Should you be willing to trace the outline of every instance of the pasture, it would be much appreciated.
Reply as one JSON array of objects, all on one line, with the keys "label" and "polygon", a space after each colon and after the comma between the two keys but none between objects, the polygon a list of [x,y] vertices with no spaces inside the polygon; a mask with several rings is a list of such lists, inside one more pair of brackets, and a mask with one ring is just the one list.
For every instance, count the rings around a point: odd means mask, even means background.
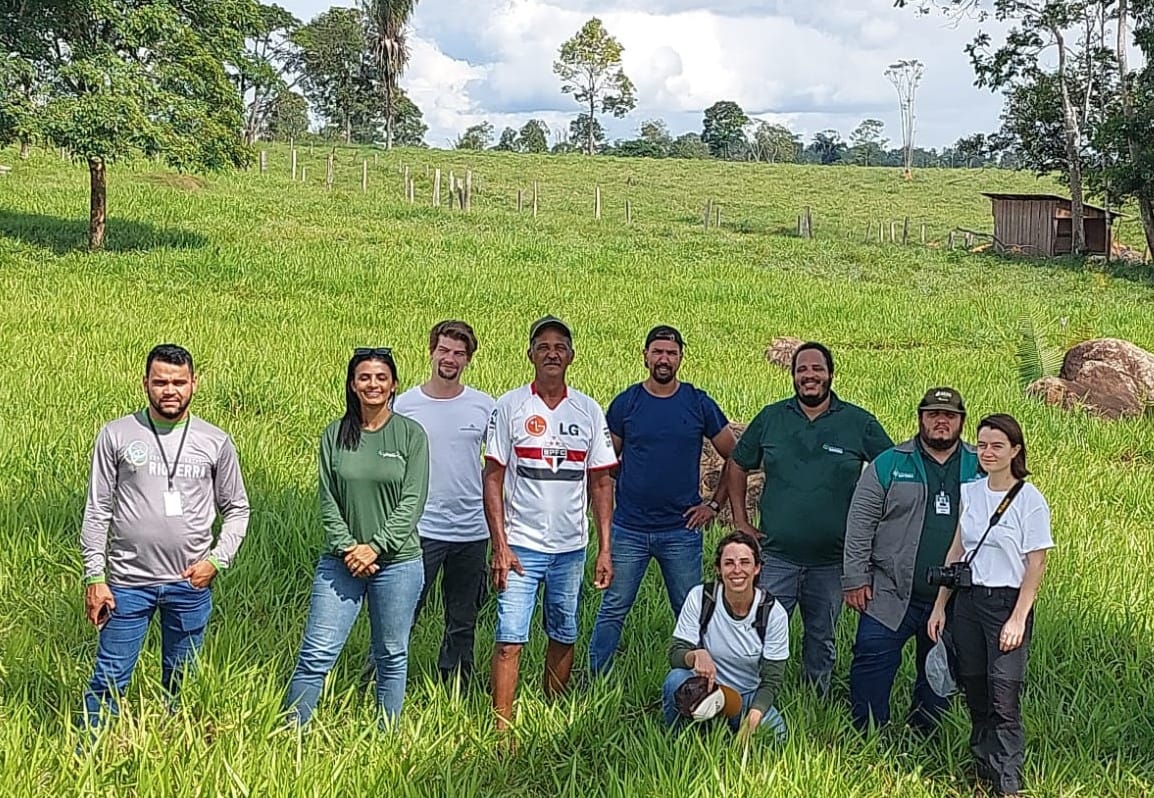
[{"label": "pasture", "polygon": [[[27,163],[0,149],[13,171],[0,179],[0,711],[0,794],[11,797],[54,795],[850,796],[970,796],[966,716],[959,702],[939,736],[926,742],[899,730],[862,741],[849,726],[846,681],[854,618],[843,615],[833,703],[821,703],[802,687],[792,660],[779,704],[792,735],[782,748],[761,740],[742,753],[726,734],[666,736],[657,707],[672,619],[652,572],[628,624],[614,676],[550,705],[537,684],[544,647],[538,635],[523,660],[515,756],[501,755],[484,689],[453,695],[434,680],[440,606],[434,601],[414,631],[406,709],[398,734],[381,735],[356,682],[369,628],[360,621],[306,736],[284,730],[277,714],[300,640],[321,533],[315,500],[316,445],[321,428],[341,411],[343,368],[352,346],[394,346],[405,387],[425,378],[427,330],[444,317],[472,322],[482,343],[467,380],[494,395],[527,381],[526,325],[547,311],[573,324],[577,355],[569,381],[603,403],[643,374],[639,349],[646,329],[659,321],[679,326],[689,343],[682,377],[709,390],[734,421],[790,392],[789,376],[764,362],[763,349],[778,334],[823,340],[837,358],[834,391],[874,412],[896,440],[913,434],[915,404],[928,385],[950,383],[964,394],[972,416],[1006,410],[1023,420],[1037,483],[1051,504],[1057,543],[1039,602],[1027,695],[1027,784],[1034,796],[1154,794],[1154,706],[1149,683],[1154,654],[1154,422],[1109,423],[1053,410],[1024,397],[1017,383],[1013,344],[1023,314],[1046,321],[1053,344],[1077,337],[1122,337],[1154,350],[1154,285],[1149,268],[1013,261],[939,246],[951,227],[991,228],[986,191],[1056,191],[1050,182],[1002,171],[924,170],[905,183],[894,170],[405,151],[368,157],[369,191],[360,192],[361,152],[339,149],[334,190],[323,187],[324,153],[300,151],[308,182],[291,182],[286,148],[269,152],[269,169],[189,179],[144,162],[110,166],[108,250],[84,254],[88,174],[41,150]],[[192,411],[231,432],[238,445],[254,516],[237,563],[216,582],[216,606],[200,669],[172,716],[160,700],[158,640],[151,636],[118,724],[84,759],[72,757],[77,738],[69,723],[90,673],[96,635],[83,619],[78,538],[92,440],[103,422],[140,407],[143,355],[161,340],[190,348],[202,379]],[[474,174],[472,211],[432,208],[425,165]],[[867,224],[906,218],[927,228],[930,246],[864,243]],[[481,675],[488,673],[493,604],[482,613],[477,653]],[[516,213],[516,191],[540,183],[540,214]],[[907,657],[894,694],[896,716],[909,701],[913,664]],[[581,666],[598,599],[590,588],[582,610]],[[813,207],[815,239],[796,238],[796,216]],[[703,229],[702,208],[711,199],[722,209],[721,229]],[[404,200],[402,164],[416,176],[418,203]],[[593,190],[602,190],[602,219],[593,219]],[[1131,219],[1120,235],[1135,245],[1140,238]]]}]

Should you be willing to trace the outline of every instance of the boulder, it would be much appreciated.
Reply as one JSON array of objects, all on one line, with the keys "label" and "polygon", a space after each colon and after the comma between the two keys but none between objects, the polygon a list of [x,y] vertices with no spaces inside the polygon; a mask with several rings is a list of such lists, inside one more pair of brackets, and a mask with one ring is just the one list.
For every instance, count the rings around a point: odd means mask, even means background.
[{"label": "boulder", "polygon": [[1059,377],[1038,380],[1027,388],[1027,393],[1040,397],[1048,404],[1065,408],[1083,407],[1095,415],[1110,419],[1140,417],[1154,401],[1154,355],[1129,342],[1118,339],[1097,339],[1077,344],[1066,353]]},{"label": "boulder", "polygon": [[775,338],[765,351],[765,357],[768,362],[787,370],[791,368],[793,355],[804,342],[798,338],[786,336]]},{"label": "boulder", "polygon": [[[701,494],[707,498],[712,496],[717,487],[724,462],[709,440],[705,438],[701,458]],[[764,473],[758,469],[749,473],[746,501],[747,516],[751,519],[755,516],[764,481]],[[718,518],[721,523],[732,524],[732,516],[727,501]],[[739,439],[747,425],[739,423],[731,423],[730,427]]]}]

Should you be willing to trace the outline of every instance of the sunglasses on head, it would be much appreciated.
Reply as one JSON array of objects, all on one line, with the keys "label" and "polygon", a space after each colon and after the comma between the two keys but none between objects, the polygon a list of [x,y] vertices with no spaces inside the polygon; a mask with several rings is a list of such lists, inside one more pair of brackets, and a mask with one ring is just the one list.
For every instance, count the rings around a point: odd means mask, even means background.
[{"label": "sunglasses on head", "polygon": [[353,350],[353,357],[375,356],[382,357],[391,357],[392,351],[390,347],[358,347]]}]

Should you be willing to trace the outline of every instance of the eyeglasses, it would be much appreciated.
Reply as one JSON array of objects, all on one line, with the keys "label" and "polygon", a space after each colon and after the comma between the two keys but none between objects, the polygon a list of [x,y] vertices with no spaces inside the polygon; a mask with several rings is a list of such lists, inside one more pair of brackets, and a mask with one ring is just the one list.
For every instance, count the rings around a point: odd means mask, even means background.
[{"label": "eyeglasses", "polygon": [[353,357],[360,357],[373,356],[382,357],[392,357],[392,349],[389,347],[358,347],[353,349]]}]

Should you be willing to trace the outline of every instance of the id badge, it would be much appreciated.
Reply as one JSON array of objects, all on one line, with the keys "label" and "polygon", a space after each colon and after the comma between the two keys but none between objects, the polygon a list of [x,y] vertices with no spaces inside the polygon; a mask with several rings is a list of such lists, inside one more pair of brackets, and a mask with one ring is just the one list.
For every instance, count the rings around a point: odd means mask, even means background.
[{"label": "id badge", "polygon": [[950,496],[945,492],[943,491],[935,496],[935,513],[938,515],[949,515],[951,508]]},{"label": "id badge", "polygon": [[164,506],[165,517],[179,517],[183,516],[182,496],[180,492],[174,490],[163,492]]}]

